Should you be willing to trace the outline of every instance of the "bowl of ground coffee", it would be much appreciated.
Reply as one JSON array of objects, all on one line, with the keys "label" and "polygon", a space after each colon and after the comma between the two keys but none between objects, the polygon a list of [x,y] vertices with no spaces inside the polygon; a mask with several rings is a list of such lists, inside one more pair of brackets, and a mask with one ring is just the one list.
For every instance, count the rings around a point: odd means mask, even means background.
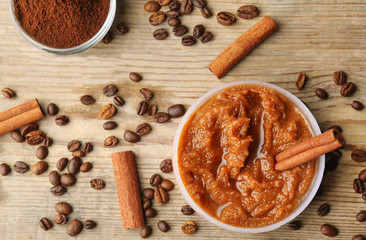
[{"label": "bowl of ground coffee", "polygon": [[80,0],[76,1],[72,0],[10,0],[10,9],[13,20],[17,29],[24,39],[37,48],[56,54],[75,54],[86,50],[98,43],[107,33],[113,22],[116,10],[116,0]]}]

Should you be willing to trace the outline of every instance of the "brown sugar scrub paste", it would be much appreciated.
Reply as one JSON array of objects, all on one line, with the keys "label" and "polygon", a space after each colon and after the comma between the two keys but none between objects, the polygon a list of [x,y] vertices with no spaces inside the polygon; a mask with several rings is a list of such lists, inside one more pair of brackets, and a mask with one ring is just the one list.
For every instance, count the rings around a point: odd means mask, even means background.
[{"label": "brown sugar scrub paste", "polygon": [[269,88],[255,85],[240,85],[225,89],[210,99],[196,110],[184,126],[180,138],[178,148],[178,165],[184,186],[194,201],[208,214],[226,224],[241,227],[254,228],[266,226],[281,220],[292,212],[300,203],[312,184],[316,168],[316,159],[287,171],[278,172],[274,170],[274,156],[279,152],[299,142],[312,137],[313,135],[305,119],[296,107],[283,95]]}]

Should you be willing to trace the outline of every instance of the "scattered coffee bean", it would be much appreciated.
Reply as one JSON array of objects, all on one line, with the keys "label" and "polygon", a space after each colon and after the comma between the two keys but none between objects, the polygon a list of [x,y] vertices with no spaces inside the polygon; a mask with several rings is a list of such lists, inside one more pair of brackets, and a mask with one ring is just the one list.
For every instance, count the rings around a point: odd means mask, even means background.
[{"label": "scattered coffee bean", "polygon": [[149,19],[149,23],[152,25],[157,26],[155,25],[159,25],[161,24],[165,21],[166,17],[165,13],[161,11],[157,12],[151,15]]},{"label": "scattered coffee bean", "polygon": [[10,99],[11,98],[15,97],[15,93],[12,89],[8,88],[3,88],[1,92],[3,96]]},{"label": "scattered coffee bean", "polygon": [[153,174],[150,179],[150,185],[154,187],[155,187],[159,186],[160,182],[161,184],[162,178],[160,174]]},{"label": "scattered coffee bean", "polygon": [[257,17],[259,15],[259,11],[257,7],[253,5],[243,5],[245,6],[241,6],[237,11],[237,13],[240,18],[247,19],[251,19]]},{"label": "scattered coffee bean", "polygon": [[170,230],[170,226],[164,221],[159,221],[157,224],[159,230],[163,232],[168,232]]},{"label": "scattered coffee bean", "polygon": [[66,224],[68,219],[67,219],[66,215],[62,214],[57,214],[54,218],[54,222],[59,225],[63,225]]},{"label": "scattered coffee bean", "polygon": [[366,201],[366,191],[363,191],[361,197],[362,195],[362,199]]},{"label": "scattered coffee bean", "polygon": [[36,157],[39,159],[45,159],[48,155],[49,153],[48,148],[44,146],[40,146],[36,151]]},{"label": "scattered coffee bean", "polygon": [[90,105],[94,103],[95,103],[95,99],[90,95],[84,95],[80,97],[80,100],[83,105]]},{"label": "scattered coffee bean", "polygon": [[60,202],[56,204],[55,207],[56,212],[60,214],[69,215],[73,210],[72,206],[69,204],[65,202]]},{"label": "scattered coffee bean", "polygon": [[187,221],[183,224],[182,224],[181,228],[183,232],[184,233],[188,235],[192,234],[196,232],[197,228],[196,224],[192,221]]},{"label": "scattered coffee bean", "polygon": [[25,136],[26,142],[30,145],[35,145],[39,144],[43,141],[46,136],[47,135],[43,132],[39,130],[35,130],[37,131],[32,131],[26,134]]},{"label": "scattered coffee bean", "polygon": [[164,112],[159,112],[154,115],[153,116],[156,122],[159,123],[163,123],[167,122],[170,118],[170,115]]},{"label": "scattered coffee bean", "polygon": [[182,40],[182,45],[185,46],[191,46],[195,44],[196,44],[196,40],[193,36],[189,35],[187,35],[183,37]]},{"label": "scattered coffee bean", "polygon": [[13,130],[15,131],[11,131],[11,138],[17,142],[23,142],[25,138],[24,138],[18,130]]},{"label": "scattered coffee bean", "polygon": [[82,165],[82,161],[81,159],[77,157],[74,157],[68,162],[67,169],[70,174],[75,175],[80,171],[80,166]]},{"label": "scattered coffee bean", "polygon": [[298,220],[296,220],[289,223],[289,228],[292,230],[299,230],[302,226],[302,222]]},{"label": "scattered coffee bean", "polygon": [[118,23],[116,26],[116,33],[119,35],[124,35],[128,33],[129,31],[129,30],[128,26],[121,22],[122,23]]},{"label": "scattered coffee bean", "polygon": [[181,5],[179,1],[175,0],[174,0],[170,2],[169,7],[170,10],[179,10]]},{"label": "scattered coffee bean", "polygon": [[150,90],[146,88],[142,88],[141,90],[140,88],[140,94],[143,99],[147,101],[151,100],[153,98],[153,94]]},{"label": "scattered coffee bean", "polygon": [[51,193],[56,196],[60,196],[64,194],[66,192],[66,188],[62,185],[58,185],[58,186],[51,187],[50,190]]},{"label": "scattered coffee bean", "polygon": [[81,142],[77,140],[73,140],[71,141],[67,144],[67,148],[69,152],[73,152],[79,149],[81,145]]},{"label": "scattered coffee bean", "polygon": [[341,70],[340,71],[334,72],[333,77],[334,82],[338,85],[342,85],[346,82],[347,78],[346,74]]},{"label": "scattered coffee bean", "polygon": [[119,142],[118,138],[114,136],[111,136],[107,137],[104,141],[104,147],[107,148],[111,148],[117,145]]},{"label": "scattered coffee bean", "polygon": [[354,191],[357,193],[362,193],[363,191],[363,186],[361,180],[357,178],[357,179],[354,180],[353,185]]},{"label": "scattered coffee bean", "polygon": [[116,112],[116,109],[114,105],[112,104],[108,104],[106,105],[100,109],[100,110],[98,114],[98,116],[99,118],[108,119],[114,116]]},{"label": "scattered coffee bean", "polygon": [[163,188],[168,191],[172,190],[174,187],[174,186],[173,182],[169,181],[171,180],[165,179],[161,181],[160,186]]},{"label": "scattered coffee bean", "polygon": [[80,167],[80,171],[84,173],[90,171],[92,168],[92,164],[90,162],[87,162],[83,163]]},{"label": "scattered coffee bean", "polygon": [[57,171],[51,171],[49,174],[49,181],[52,185],[56,186],[61,184],[60,176],[59,175]]},{"label": "scattered coffee bean", "polygon": [[162,29],[158,29],[153,32],[153,37],[157,40],[163,40],[168,37],[168,33],[165,29],[161,28]]},{"label": "scattered coffee bean", "polygon": [[138,125],[136,129],[136,133],[140,136],[143,136],[147,134],[152,130],[151,126],[147,123],[143,123],[139,125]]},{"label": "scattered coffee bean", "polygon": [[206,43],[212,40],[213,39],[213,35],[210,31],[206,31],[200,38],[200,39],[202,43]]},{"label": "scattered coffee bean", "polygon": [[338,235],[338,230],[335,226],[328,224],[323,224],[320,229],[321,233],[326,236],[333,237],[337,235]]},{"label": "scattered coffee bean", "polygon": [[8,175],[11,171],[11,169],[9,165],[5,163],[1,163],[3,164],[0,164],[0,173],[3,177],[4,176]]},{"label": "scattered coffee bean", "polygon": [[119,96],[115,96],[113,99],[113,103],[117,106],[119,106],[119,107],[124,105],[125,103],[124,99],[123,98]]},{"label": "scattered coffee bean", "polygon": [[49,137],[47,137],[45,138],[44,139],[42,143],[44,145],[42,146],[49,147],[53,144],[53,140]]},{"label": "scattered coffee bean", "polygon": [[177,118],[182,116],[184,115],[186,110],[185,111],[185,107],[181,104],[175,104],[177,105],[173,105],[169,107],[167,111],[169,115],[173,118]]},{"label": "scattered coffee bean", "polygon": [[142,80],[142,76],[139,74],[135,72],[131,72],[129,75],[130,80],[136,82],[138,82]]},{"label": "scattered coffee bean", "polygon": [[360,101],[354,100],[351,105],[353,109],[360,111],[361,110],[365,107],[364,106]]},{"label": "scattered coffee bean", "polygon": [[151,236],[152,232],[152,228],[149,226],[145,226],[141,228],[140,233],[140,237],[143,238],[147,238]]},{"label": "scattered coffee bean", "polygon": [[55,120],[56,125],[60,126],[64,126],[65,125],[69,122],[69,118],[65,115],[60,115],[56,117]]},{"label": "scattered coffee bean", "polygon": [[144,211],[145,210],[152,207],[152,201],[150,199],[146,199],[145,201],[144,199],[143,206]]},{"label": "scattered coffee bean", "polygon": [[90,182],[91,187],[96,190],[100,190],[104,188],[105,186],[105,184],[103,180],[99,179],[92,179]]},{"label": "scattered coffee bean", "polygon": [[161,6],[165,6],[169,4],[171,1],[172,0],[158,0],[158,2]]},{"label": "scattered coffee bean", "polygon": [[203,17],[205,18],[209,18],[213,15],[212,14],[209,8],[205,7],[200,10],[200,11]]},{"label": "scattered coffee bean", "polygon": [[172,10],[165,12],[165,13],[167,17],[180,17],[181,15],[181,13],[177,10]]},{"label": "scattered coffee bean", "polygon": [[96,222],[95,222],[91,220],[86,220],[85,222],[84,220],[84,225],[85,229],[92,229],[96,227],[97,226]]},{"label": "scattered coffee bean", "polygon": [[142,192],[143,197],[150,200],[154,198],[154,190],[151,188],[146,188],[144,189],[143,190],[143,194]]},{"label": "scattered coffee bean", "polygon": [[43,173],[48,169],[48,165],[47,162],[43,161],[38,161],[38,162],[34,164],[31,168],[32,173],[36,175],[39,175]]},{"label": "scattered coffee bean", "polygon": [[317,88],[315,91],[316,96],[320,98],[321,99],[326,99],[328,98],[328,94],[325,90],[321,88]]},{"label": "scattered coffee bean", "polygon": [[153,218],[157,215],[157,211],[153,208],[149,208],[145,210],[145,217],[148,218]]},{"label": "scattered coffee bean", "polygon": [[365,237],[362,235],[356,235],[352,237],[352,240],[365,240]]},{"label": "scattered coffee bean", "polygon": [[191,13],[193,9],[193,5],[192,0],[183,0],[181,1],[180,12],[185,15],[186,15]]},{"label": "scattered coffee bean", "polygon": [[29,170],[29,166],[25,163],[21,161],[17,161],[16,163],[15,161],[14,167],[14,171],[18,173],[24,173],[28,171]]},{"label": "scattered coffee bean", "polygon": [[233,14],[229,12],[222,11],[218,13],[216,17],[218,22],[219,23],[223,25],[228,26],[233,25],[231,24],[235,23],[236,19],[234,15]]},{"label": "scattered coffee bean", "polygon": [[167,159],[163,160],[160,164],[160,170],[164,173],[169,173],[173,171],[172,160],[170,159]]},{"label": "scattered coffee bean", "polygon": [[168,25],[172,27],[173,27],[177,26],[181,24],[181,21],[176,17],[170,17],[168,20]]},{"label": "scattered coffee bean", "polygon": [[323,204],[318,208],[317,213],[319,216],[324,216],[328,214],[330,210],[330,206],[326,203]]},{"label": "scattered coffee bean", "polygon": [[24,137],[29,133],[33,131],[39,130],[38,129],[38,125],[34,123],[30,123],[32,124],[29,124],[23,127],[20,132],[23,137],[24,135]]},{"label": "scattered coffee bean", "polygon": [[113,84],[108,84],[110,85],[106,85],[103,89],[103,94],[108,97],[110,97],[114,95],[118,92],[118,88]]},{"label": "scattered coffee bean", "polygon": [[144,10],[147,12],[156,12],[160,10],[161,6],[157,1],[148,1],[144,6]]},{"label": "scattered coffee bean", "polygon": [[75,236],[79,234],[82,230],[83,226],[82,222],[76,219],[71,220],[67,226],[66,230],[67,234],[71,236]]},{"label": "scattered coffee bean", "polygon": [[188,31],[188,28],[184,25],[178,25],[176,26],[172,29],[172,33],[173,32],[175,36],[181,36],[185,35]]},{"label": "scattered coffee bean", "polygon": [[344,97],[348,97],[352,95],[356,90],[356,86],[352,82],[348,82],[346,83],[342,86],[340,90],[340,94]]},{"label": "scattered coffee bean", "polygon": [[203,8],[207,5],[206,0],[192,0],[192,2],[194,6],[199,8]]},{"label": "scattered coffee bean", "polygon": [[47,112],[49,116],[56,116],[59,110],[58,106],[56,104],[52,103],[50,103],[47,107]]},{"label": "scattered coffee bean", "polygon": [[102,41],[104,44],[109,44],[113,39],[113,35],[112,31],[109,30],[103,38]]},{"label": "scattered coffee bean", "polygon": [[338,166],[338,160],[332,159],[327,161],[326,160],[325,168],[327,171],[331,171],[335,170]]},{"label": "scattered coffee bean", "polygon": [[89,153],[93,150],[93,146],[92,143],[88,142],[85,142],[82,146],[81,150],[85,152],[85,153]]},{"label": "scattered coffee bean", "polygon": [[168,196],[166,190],[163,188],[159,187],[155,190],[154,195],[154,199],[157,204],[164,204],[168,202]]},{"label": "scattered coffee bean", "polygon": [[356,216],[357,221],[362,222],[366,221],[366,211],[360,211]]},{"label": "scattered coffee bean", "polygon": [[41,228],[45,231],[46,231],[52,228],[52,223],[48,218],[44,217],[41,219],[40,219],[39,223]]},{"label": "scattered coffee bean", "polygon": [[65,186],[71,186],[75,184],[76,180],[74,176],[68,173],[63,173],[65,174],[62,174],[60,178],[61,184],[63,184]]},{"label": "scattered coffee bean", "polygon": [[185,205],[183,206],[182,206],[181,210],[182,214],[187,215],[192,215],[195,211],[192,209],[190,205]]},{"label": "scattered coffee bean", "polygon": [[338,149],[335,150],[326,154],[326,159],[330,160],[332,159],[337,160],[341,158],[342,156],[342,154],[340,150]]},{"label": "scattered coffee bean", "polygon": [[334,125],[328,128],[330,129],[327,130],[334,129],[338,131],[338,132],[342,133],[343,129],[339,126],[338,125]]},{"label": "scattered coffee bean", "polygon": [[365,151],[361,149],[356,149],[351,153],[351,157],[354,161],[358,162],[362,162],[366,161],[366,151]]},{"label": "scattered coffee bean", "polygon": [[304,72],[300,72],[298,76],[295,84],[296,85],[296,89],[298,90],[302,90],[307,80],[306,74]]},{"label": "scattered coffee bean", "polygon": [[193,30],[193,36],[197,38],[199,38],[205,31],[205,27],[201,24],[197,25],[196,25]]},{"label": "scattered coffee bean", "polygon": [[366,169],[365,169],[361,171],[358,176],[361,181],[366,181]]},{"label": "scattered coffee bean", "polygon": [[136,111],[137,115],[142,116],[148,111],[149,105],[146,101],[141,101],[137,107]]},{"label": "scattered coffee bean", "polygon": [[61,158],[61,160],[60,158],[56,164],[56,168],[60,171],[64,170],[67,165],[69,160],[66,158]]},{"label": "scattered coffee bean", "polygon": [[73,152],[72,155],[74,157],[76,157],[81,158],[86,156],[86,153],[84,151],[80,150],[77,150]]},{"label": "scattered coffee bean", "polygon": [[158,109],[157,105],[155,104],[150,104],[148,107],[148,115],[151,116],[155,115],[157,113]]}]

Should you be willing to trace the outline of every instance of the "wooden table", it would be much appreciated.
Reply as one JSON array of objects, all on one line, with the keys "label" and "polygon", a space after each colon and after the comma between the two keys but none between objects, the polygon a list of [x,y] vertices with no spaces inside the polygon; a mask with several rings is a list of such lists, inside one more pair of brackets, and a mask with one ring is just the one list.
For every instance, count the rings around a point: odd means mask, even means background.
[{"label": "wooden table", "polygon": [[[322,223],[334,224],[339,230],[338,239],[349,239],[356,234],[365,234],[365,224],[355,221],[355,214],[366,208],[360,194],[355,194],[352,188],[352,182],[366,165],[352,161],[349,155],[354,148],[366,148],[366,110],[358,112],[347,105],[356,99],[366,103],[366,20],[366,4],[361,1],[312,0],[304,1],[283,0],[248,2],[233,0],[208,0],[209,6],[215,14],[222,9],[234,12],[244,3],[256,4],[261,11],[260,17],[250,20],[239,19],[233,26],[227,27],[218,24],[214,17],[204,20],[197,9],[190,15],[182,18],[182,22],[192,30],[195,25],[201,23],[216,36],[213,42],[205,44],[199,43],[191,47],[182,47],[179,39],[171,34],[165,41],[153,40],[152,31],[157,28],[147,23],[149,15],[143,11],[144,0],[126,0],[118,2],[118,10],[115,23],[122,21],[129,25],[130,31],[127,35],[116,37],[110,45],[100,44],[81,54],[69,56],[58,56],[43,52],[29,45],[17,32],[11,21],[7,0],[0,2],[0,87],[10,87],[16,91],[17,97],[11,100],[0,97],[0,112],[34,98],[38,98],[43,106],[54,101],[60,108],[60,113],[70,116],[70,124],[61,128],[54,124],[54,117],[47,117],[40,122],[40,128],[55,140],[48,157],[49,171],[37,177],[31,173],[18,174],[13,171],[9,176],[0,177],[0,239],[66,239],[65,226],[57,226],[45,233],[38,225],[39,218],[46,216],[52,219],[55,214],[54,205],[60,201],[66,201],[73,205],[74,211],[69,218],[92,219],[99,223],[95,230],[84,230],[77,239],[139,239],[139,230],[123,231],[110,156],[114,151],[133,150],[136,154],[141,187],[147,187],[151,175],[159,170],[159,161],[172,155],[172,141],[180,119],[175,119],[165,124],[152,123],[153,131],[137,144],[129,144],[122,140],[124,129],[133,129],[140,123],[152,120],[148,117],[140,117],[135,114],[136,105],[140,100],[138,90],[144,86],[154,91],[154,101],[164,112],[171,104],[182,103],[188,107],[205,92],[224,83],[240,80],[257,80],[273,83],[292,92],[308,105],[324,130],[335,124],[342,126],[347,143],[337,169],[326,173],[322,184],[325,190],[323,195],[315,198],[306,210],[297,218],[303,222],[303,229],[291,232],[286,225],[272,232],[254,235],[233,233],[217,228],[197,215],[185,216],[180,213],[180,207],[186,203],[177,187],[169,194],[170,202],[163,206],[155,206],[158,211],[158,217],[147,221],[153,228],[153,239],[327,239],[318,231]],[[221,51],[265,15],[269,15],[279,24],[279,30],[220,81],[206,67]],[[58,159],[62,157],[71,157],[65,146],[72,139],[94,142],[95,149],[83,160],[92,162],[94,167],[90,173],[78,174],[76,185],[69,188],[67,193],[60,197],[52,196],[49,191],[48,173],[53,170]],[[113,119],[119,123],[118,129],[108,132],[102,129],[103,121],[96,118],[99,108],[112,100],[102,95],[101,89],[108,83],[116,84],[126,101],[126,105],[118,109],[118,113]],[[15,161],[21,160],[31,165],[37,161],[34,146],[16,143],[7,134],[0,137],[0,161],[13,165]],[[358,91],[350,98],[340,97],[338,86],[332,82],[332,73],[340,68],[346,72],[349,80],[357,85]],[[179,226],[186,220],[194,220],[199,226],[197,233],[190,236],[183,235]],[[297,91],[294,84],[297,74],[304,70],[310,79],[304,90]],[[123,141],[116,147],[108,150],[102,147],[103,140],[110,135],[116,135]],[[88,182],[93,178],[100,178],[106,181],[106,188],[100,191],[91,190]],[[327,201],[332,207],[328,216],[320,217],[316,214],[317,207]],[[80,105],[79,97],[85,94],[93,95],[97,101],[93,106]],[[157,220],[166,220],[173,229],[168,233],[161,233],[156,226]],[[329,94],[329,100],[318,100],[313,91],[320,87],[326,89]],[[131,82],[127,76],[132,70],[143,74],[144,80],[138,83]],[[173,174],[163,174],[164,178],[175,180]],[[170,29],[165,22],[163,28]]]}]

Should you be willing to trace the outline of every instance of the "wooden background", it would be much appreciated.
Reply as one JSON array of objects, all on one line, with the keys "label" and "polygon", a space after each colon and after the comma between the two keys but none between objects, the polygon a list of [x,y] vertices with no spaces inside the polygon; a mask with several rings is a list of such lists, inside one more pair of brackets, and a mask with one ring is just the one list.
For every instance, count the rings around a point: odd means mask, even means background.
[{"label": "wooden background", "polygon": [[[303,221],[303,229],[291,232],[286,225],[272,232],[260,234],[238,234],[219,229],[197,215],[185,216],[180,213],[180,207],[186,203],[177,187],[169,194],[170,202],[163,206],[155,206],[159,216],[147,222],[153,227],[153,239],[327,239],[318,231],[322,223],[334,224],[339,230],[338,239],[349,239],[356,234],[366,234],[365,223],[356,222],[355,215],[361,210],[366,210],[365,204],[360,195],[353,192],[352,185],[353,180],[366,164],[353,162],[350,157],[351,151],[356,148],[366,149],[366,110],[358,112],[346,105],[356,99],[366,102],[366,4],[362,1],[314,0],[310,1],[278,0],[250,1],[228,0],[208,0],[208,4],[214,13],[223,10],[234,12],[243,4],[256,4],[261,12],[260,17],[250,20],[238,19],[237,23],[229,27],[219,25],[214,18],[204,19],[196,8],[191,15],[182,18],[182,22],[192,30],[195,25],[201,23],[215,35],[214,41],[206,44],[199,43],[191,47],[182,47],[179,39],[172,35],[164,41],[153,40],[152,31],[157,28],[148,24],[149,15],[143,11],[144,0],[120,0],[115,23],[122,21],[129,25],[130,31],[127,35],[116,37],[110,45],[100,44],[81,54],[70,56],[57,56],[38,50],[27,43],[17,32],[11,20],[7,1],[0,1],[0,88],[9,87],[16,91],[18,97],[10,100],[0,96],[0,112],[34,98],[38,98],[43,106],[54,101],[60,108],[60,113],[70,116],[70,124],[61,128],[54,124],[54,117],[47,117],[39,123],[42,129],[55,140],[48,157],[49,171],[37,177],[31,173],[18,174],[13,171],[9,176],[0,177],[0,239],[68,239],[64,226],[57,226],[45,233],[38,225],[39,218],[46,216],[52,219],[55,214],[54,205],[60,201],[67,201],[75,208],[70,218],[93,219],[99,224],[95,230],[83,230],[77,239],[139,239],[139,230],[123,231],[122,226],[110,154],[117,151],[132,150],[136,153],[141,187],[147,187],[150,176],[159,170],[160,161],[171,156],[173,139],[179,119],[175,119],[165,124],[152,123],[153,131],[137,144],[129,144],[122,140],[124,129],[134,129],[138,124],[152,119],[135,115],[136,104],[140,101],[138,90],[143,87],[151,89],[155,95],[153,101],[163,111],[172,104],[181,103],[188,107],[205,92],[224,83],[239,80],[256,80],[274,83],[292,92],[308,105],[324,130],[335,124],[341,125],[347,142],[338,169],[325,174],[323,184],[325,191],[323,195],[315,198],[310,205],[298,218]],[[279,30],[220,81],[207,69],[208,64],[227,46],[265,15],[269,15],[279,24]],[[65,146],[72,139],[94,142],[95,149],[83,160],[92,162],[94,166],[91,172],[77,175],[77,184],[61,197],[52,196],[49,191],[48,173],[53,170],[58,159],[62,157],[71,157]],[[96,117],[99,108],[112,100],[102,95],[101,89],[108,83],[116,83],[127,104],[118,109],[118,113],[112,120],[118,121],[119,127],[111,132],[102,130],[103,121]],[[36,147],[14,142],[8,134],[0,137],[0,161],[13,165],[15,161],[22,160],[31,165],[37,161],[35,154]],[[338,87],[332,82],[332,73],[340,68],[346,72],[349,80],[357,84],[357,92],[350,98],[341,98]],[[179,227],[186,220],[194,220],[200,228],[194,235],[184,236]],[[304,70],[310,79],[303,91],[297,91],[294,84],[297,74]],[[122,143],[111,149],[103,149],[103,139],[112,134],[120,138]],[[91,190],[88,182],[93,178],[102,178],[106,183],[106,188],[100,191]],[[92,106],[80,105],[79,96],[90,93],[98,101]],[[316,210],[325,201],[331,205],[330,215],[323,217],[317,216]],[[157,220],[166,220],[173,229],[168,233],[161,233],[156,226]],[[319,100],[314,94],[314,90],[319,87],[326,89],[329,94],[329,100]],[[128,81],[128,75],[132,70],[143,74],[144,80],[138,83]],[[164,177],[174,181],[174,174],[163,174]],[[171,29],[165,22],[163,28]]]}]

